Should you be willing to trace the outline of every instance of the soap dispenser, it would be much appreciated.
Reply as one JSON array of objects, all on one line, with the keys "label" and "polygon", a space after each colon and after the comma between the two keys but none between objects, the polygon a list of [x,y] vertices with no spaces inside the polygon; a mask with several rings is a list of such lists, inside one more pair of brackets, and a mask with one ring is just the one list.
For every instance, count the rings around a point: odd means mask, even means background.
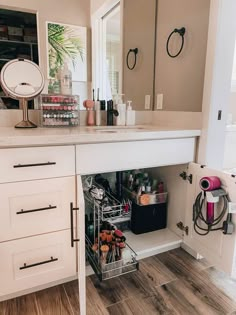
[{"label": "soap dispenser", "polygon": [[127,101],[128,107],[127,105],[126,118],[126,125],[129,126],[131,125],[135,125],[135,111],[133,110],[131,105],[132,101]]}]

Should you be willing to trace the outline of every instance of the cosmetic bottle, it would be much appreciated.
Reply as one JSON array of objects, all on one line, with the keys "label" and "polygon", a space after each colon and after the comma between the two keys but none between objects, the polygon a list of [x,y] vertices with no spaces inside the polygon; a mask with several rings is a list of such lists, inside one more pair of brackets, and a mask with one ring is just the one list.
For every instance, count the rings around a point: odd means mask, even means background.
[{"label": "cosmetic bottle", "polygon": [[100,126],[101,124],[101,106],[100,101],[96,101],[95,104],[95,116],[96,126]]},{"label": "cosmetic bottle", "polygon": [[128,104],[126,114],[126,125],[128,126],[132,125],[135,125],[135,111],[133,110],[131,105],[132,101],[127,101]]},{"label": "cosmetic bottle", "polygon": [[113,101],[111,100],[109,101],[107,101],[107,126],[112,126],[113,124]]}]

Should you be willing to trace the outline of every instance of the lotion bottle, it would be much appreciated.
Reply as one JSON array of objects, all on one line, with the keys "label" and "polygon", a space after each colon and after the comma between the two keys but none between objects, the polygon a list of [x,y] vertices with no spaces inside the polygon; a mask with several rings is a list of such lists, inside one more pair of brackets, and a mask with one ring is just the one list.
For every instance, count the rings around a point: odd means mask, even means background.
[{"label": "lotion bottle", "polygon": [[131,105],[132,101],[127,101],[128,104],[126,114],[126,125],[128,126],[135,125],[135,111],[133,110]]}]

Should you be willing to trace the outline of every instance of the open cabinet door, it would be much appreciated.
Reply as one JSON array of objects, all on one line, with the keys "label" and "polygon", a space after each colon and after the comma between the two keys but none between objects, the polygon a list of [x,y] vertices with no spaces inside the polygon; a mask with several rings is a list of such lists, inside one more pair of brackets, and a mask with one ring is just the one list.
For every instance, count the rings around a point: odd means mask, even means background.
[{"label": "open cabinet door", "polygon": [[[234,277],[236,276],[235,263],[235,250],[236,238],[235,227],[232,235],[224,235],[222,231],[213,231],[205,236],[200,236],[194,231],[193,222],[193,206],[196,197],[201,191],[199,184],[200,178],[207,176],[217,176],[221,179],[222,187],[227,192],[231,201],[236,202],[236,178],[233,178],[230,174],[200,166],[199,164],[191,163],[190,162],[188,170],[188,175],[192,174],[192,184],[189,184],[187,188],[186,205],[185,223],[189,228],[189,232],[187,236],[185,233],[184,240],[185,244],[205,258],[215,266]],[[222,203],[218,203],[217,209],[215,209],[215,217],[219,214],[222,208]],[[233,215],[233,223],[236,228],[236,224],[235,215]],[[222,226],[224,218],[220,224],[216,227]],[[203,206],[203,212],[205,216],[205,206]]]},{"label": "open cabinet door", "polygon": [[79,239],[78,246],[78,253],[77,251],[78,259],[78,274],[80,305],[80,315],[86,315],[86,280],[85,259],[85,205],[84,201],[83,192],[82,181],[81,176],[77,175],[77,203],[79,210],[78,209],[77,222],[77,234]]}]

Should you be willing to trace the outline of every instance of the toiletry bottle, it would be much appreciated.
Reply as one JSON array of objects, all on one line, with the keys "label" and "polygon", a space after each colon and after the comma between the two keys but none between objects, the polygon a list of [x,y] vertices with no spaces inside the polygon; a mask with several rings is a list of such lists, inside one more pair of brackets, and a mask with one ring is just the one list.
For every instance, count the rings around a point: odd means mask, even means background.
[{"label": "toiletry bottle", "polygon": [[125,94],[120,94],[117,101],[117,111],[119,112],[119,116],[118,116],[116,121],[116,125],[123,126],[125,126],[126,120],[126,104],[123,102],[122,97]]},{"label": "toiletry bottle", "polygon": [[126,114],[126,125],[128,126],[135,125],[135,112],[136,111],[132,110],[132,106],[131,105],[132,101],[127,101],[128,104]]},{"label": "toiletry bottle", "polygon": [[113,102],[114,101],[111,100],[107,101],[107,124],[108,126],[112,126],[113,124]]},{"label": "toiletry bottle", "polygon": [[96,101],[95,104],[95,114],[96,122],[96,126],[100,126],[101,124],[101,112],[100,108],[101,104],[100,106],[100,101]]}]

